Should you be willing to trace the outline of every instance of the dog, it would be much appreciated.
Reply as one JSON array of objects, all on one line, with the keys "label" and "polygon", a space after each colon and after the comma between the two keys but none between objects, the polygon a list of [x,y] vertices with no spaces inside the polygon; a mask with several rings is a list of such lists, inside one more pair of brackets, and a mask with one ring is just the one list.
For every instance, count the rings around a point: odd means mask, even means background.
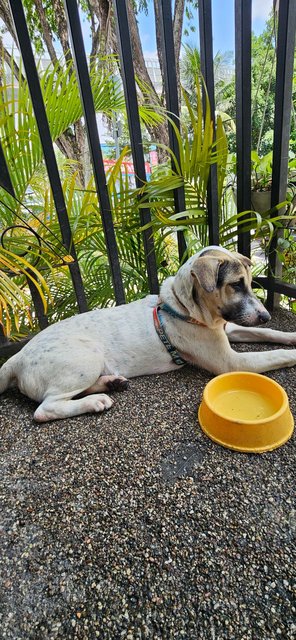
[{"label": "dog", "polygon": [[251,261],[243,255],[215,246],[204,249],[184,263],[174,277],[168,277],[161,286],[160,295],[151,295],[122,306],[95,310],[72,317],[50,326],[38,334],[3,365],[0,371],[0,394],[9,387],[17,385],[21,392],[39,404],[34,414],[35,421],[42,422],[70,417],[89,412],[100,412],[111,407],[113,402],[107,392],[126,389],[128,378],[150,374],[159,374],[180,368],[187,363],[201,367],[214,374],[240,370],[258,373],[296,365],[296,349],[280,349],[264,352],[235,352],[228,341],[253,342],[274,342],[289,345],[296,345],[296,334],[257,327],[270,319],[269,313],[251,291]]}]

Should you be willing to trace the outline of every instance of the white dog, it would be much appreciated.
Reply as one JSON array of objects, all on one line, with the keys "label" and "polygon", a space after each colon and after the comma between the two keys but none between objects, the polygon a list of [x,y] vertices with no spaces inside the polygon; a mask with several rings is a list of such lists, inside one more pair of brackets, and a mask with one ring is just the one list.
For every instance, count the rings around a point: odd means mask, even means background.
[{"label": "white dog", "polygon": [[41,422],[73,416],[89,412],[100,412],[111,407],[114,401],[104,392],[124,389],[128,378],[148,374],[157,374],[177,369],[187,362],[202,367],[215,374],[237,370],[260,372],[296,365],[296,350],[280,349],[267,352],[238,353],[231,348],[228,340],[246,342],[273,342],[296,345],[296,334],[266,329],[255,329],[256,325],[266,322],[270,317],[263,305],[252,293],[251,284],[250,259],[218,247],[209,247],[188,260],[173,277],[166,279],[161,288],[160,296],[150,295],[143,299],[118,307],[94,310],[62,321],[43,330],[4,364],[0,371],[0,393],[10,386],[17,385],[21,392],[39,403],[33,418]]}]

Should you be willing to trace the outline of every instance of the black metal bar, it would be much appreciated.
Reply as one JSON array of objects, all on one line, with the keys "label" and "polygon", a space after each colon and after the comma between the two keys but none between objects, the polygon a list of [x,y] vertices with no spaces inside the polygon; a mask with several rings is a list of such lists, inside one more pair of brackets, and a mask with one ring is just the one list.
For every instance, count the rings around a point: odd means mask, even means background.
[{"label": "black metal bar", "polygon": [[[175,52],[174,45],[171,3],[166,0],[159,0],[159,9],[161,21],[160,23],[162,38],[162,49],[164,64],[165,93],[167,110],[176,127],[180,130],[178,90],[177,84]],[[179,147],[175,131],[171,122],[168,122],[169,143],[179,165],[180,165],[180,154]],[[180,212],[184,211],[186,207],[184,186],[174,190],[174,195],[175,211]],[[183,231],[177,231],[179,258],[181,262],[186,250],[186,243]],[[175,162],[172,158],[172,171],[176,170]]]},{"label": "black metal bar", "polygon": [[98,130],[90,79],[82,32],[77,3],[76,0],[64,0],[71,40],[73,56],[75,63],[88,138],[89,146],[97,192],[100,204],[100,208],[106,244],[114,289],[115,296],[117,304],[124,304],[125,298],[115,234],[112,217],[110,200],[107,185],[103,159]]},{"label": "black metal bar", "polygon": [[[271,203],[272,207],[286,199],[288,171],[288,159],[292,102],[292,92],[294,61],[296,22],[296,2],[288,0],[282,0],[279,4],[277,41],[277,54],[276,77],[273,157]],[[269,284],[267,300],[267,305],[271,310],[274,306],[274,295],[276,291],[274,278],[277,274],[277,256],[276,252],[277,240],[275,235],[271,244],[269,256],[269,269],[268,274]]]},{"label": "black metal bar", "polygon": [[[137,96],[129,27],[126,0],[114,0],[114,5],[120,57],[122,79],[124,89],[131,145],[135,174],[136,184],[138,188],[142,187],[146,180],[145,162],[144,157]],[[143,238],[146,260],[149,286],[151,293],[158,293],[159,289],[156,258],[154,246],[154,241],[151,229],[143,230]],[[149,224],[151,221],[150,211],[148,207],[140,210],[140,218],[142,226]]]},{"label": "black metal bar", "polygon": [[38,289],[35,284],[29,276],[30,274],[35,280],[36,276],[30,269],[27,269],[28,277],[27,275],[27,280],[31,295],[40,328],[41,330],[46,328],[49,324],[47,316],[44,311],[44,305]]},{"label": "black metal bar", "polygon": [[[235,58],[236,72],[235,76],[236,80],[236,134],[237,156],[237,209],[238,213],[252,209],[251,200],[251,10],[252,0],[235,0]],[[238,250],[246,256],[250,256],[250,232],[238,233]]]},{"label": "black metal bar", "polygon": [[[211,110],[211,116],[215,131],[215,97],[214,82],[213,59],[212,13],[211,0],[199,0],[198,4],[199,16],[200,50],[201,71],[205,82],[209,99]],[[209,234],[209,240],[210,244],[219,245],[219,213],[218,190],[217,165],[213,164],[210,168],[210,175],[207,193],[208,212]]]},{"label": "black metal bar", "polygon": [[14,189],[11,180],[5,157],[2,146],[0,140],[0,186],[4,188],[10,195],[14,196]]},{"label": "black metal bar", "polygon": [[10,0],[10,5],[21,52],[34,111],[38,128],[48,174],[50,182],[60,227],[64,246],[73,259],[73,263],[69,263],[69,267],[79,309],[81,312],[87,310],[87,304],[73,240],[58,168],[43,99],[38,75],[23,7],[22,0]]},{"label": "black metal bar", "polygon": [[[287,283],[280,279],[275,278],[273,282],[273,286],[274,292],[284,295],[290,298],[296,298],[296,284]],[[252,284],[255,289],[257,283],[265,289],[268,290],[269,288],[269,277],[257,276],[254,280]]]},{"label": "black metal bar", "polygon": [[1,356],[1,349],[2,347],[7,345],[9,341],[7,337],[4,332],[4,328],[2,322],[0,322],[0,358]]}]

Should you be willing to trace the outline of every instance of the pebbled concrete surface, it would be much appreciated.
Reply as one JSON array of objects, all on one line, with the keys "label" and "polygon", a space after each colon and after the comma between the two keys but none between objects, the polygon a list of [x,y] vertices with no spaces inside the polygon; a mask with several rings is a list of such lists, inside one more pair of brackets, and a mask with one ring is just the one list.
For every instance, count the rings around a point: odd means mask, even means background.
[{"label": "pebbled concrete surface", "polygon": [[[117,639],[256,640],[291,639],[296,637],[296,605],[294,600],[296,519],[295,492],[295,436],[278,450],[260,455],[239,454],[215,445],[201,431],[195,417],[204,387],[211,375],[189,367],[180,372],[131,380],[128,392],[117,394],[115,407],[103,415],[88,415],[43,425],[36,425],[31,418],[35,404],[14,391],[2,395],[0,402],[1,462],[0,497],[0,638],[14,640],[32,639],[69,640]],[[268,374],[286,388],[294,415],[296,411],[296,367]],[[270,326],[296,331],[296,316],[277,311]],[[266,345],[239,345],[238,349],[265,350]]]}]

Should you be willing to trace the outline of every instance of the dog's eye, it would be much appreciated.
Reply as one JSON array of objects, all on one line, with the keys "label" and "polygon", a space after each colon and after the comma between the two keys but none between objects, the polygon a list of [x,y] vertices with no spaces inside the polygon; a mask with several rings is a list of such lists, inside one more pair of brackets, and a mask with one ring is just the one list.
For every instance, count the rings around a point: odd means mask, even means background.
[{"label": "dog's eye", "polygon": [[235,291],[240,291],[244,290],[244,282],[243,277],[241,280],[233,283],[230,283],[230,285],[234,290]]}]

